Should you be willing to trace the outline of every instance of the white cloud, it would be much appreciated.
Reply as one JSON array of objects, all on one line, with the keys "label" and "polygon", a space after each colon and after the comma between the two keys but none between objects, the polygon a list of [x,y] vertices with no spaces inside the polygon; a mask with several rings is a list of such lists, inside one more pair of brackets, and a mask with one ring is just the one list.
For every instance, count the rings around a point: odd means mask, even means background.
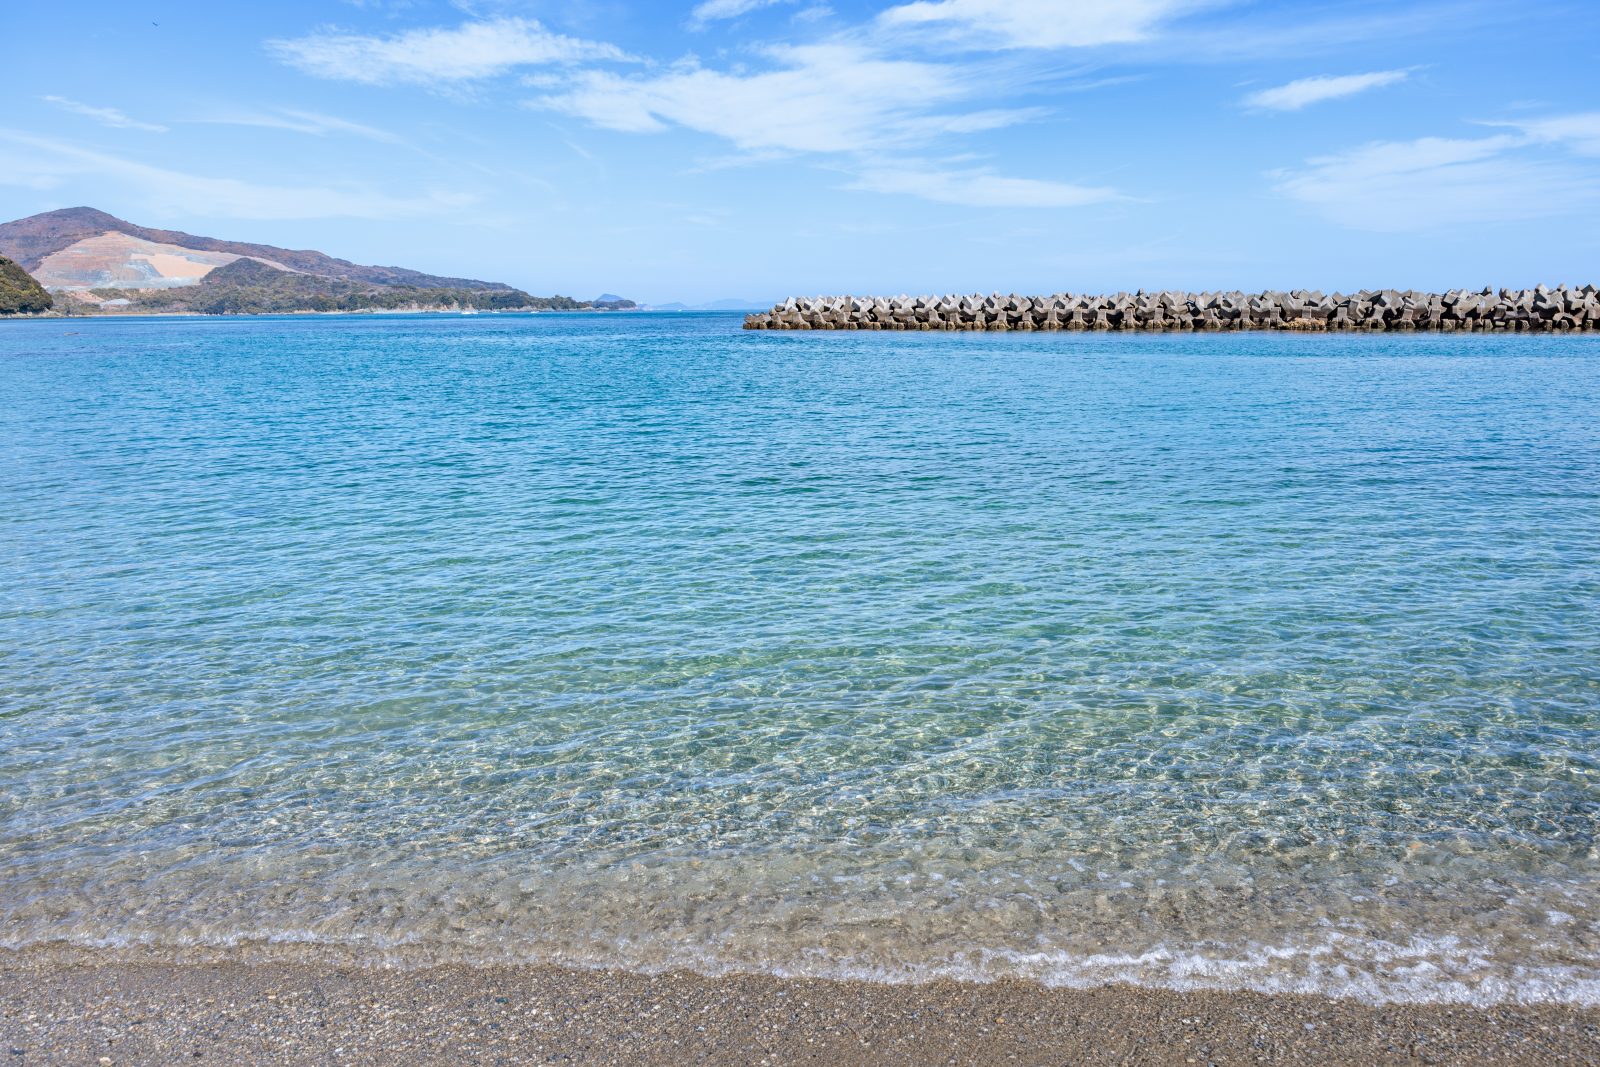
[{"label": "white cloud", "polygon": [[[757,51],[760,67],[714,70],[691,58],[670,67],[631,73],[589,65],[573,70],[570,65],[587,59],[627,59],[612,46],[552,36],[528,20],[509,18],[379,38],[326,33],[270,45],[285,60],[315,74],[379,84],[402,82],[442,85],[509,72],[517,67],[543,64],[545,69],[520,72],[520,83],[541,93],[525,106],[575,117],[601,128],[636,133],[688,129],[730,142],[746,161],[802,154],[826,154],[855,177],[856,188],[899,192],[945,203],[984,205],[1075,206],[1115,197],[1111,190],[971,170],[931,169],[898,154],[945,137],[973,134],[1035,120],[1048,113],[1037,107],[962,109],[962,102],[1005,91],[1004,79],[981,64],[901,58],[864,44],[834,38],[817,44],[776,46]],[[1091,0],[1101,20],[1084,32],[1095,38],[1114,37],[1193,0],[1128,0],[1115,30],[1105,0]],[[693,10],[696,19],[733,17],[783,0],[706,0]],[[948,18],[972,17],[984,4],[947,0]]]},{"label": "white cloud", "polygon": [[0,185],[44,191],[58,188],[62,183],[61,177],[48,168],[23,169],[30,167],[27,161],[7,159],[5,152],[0,149],[0,162],[7,164],[0,167]]},{"label": "white cloud", "polygon": [[1026,207],[1049,208],[1077,207],[1125,199],[1111,188],[1083,186],[1053,181],[1006,177],[982,169],[952,170],[916,167],[900,163],[869,167],[863,170],[851,188],[883,193],[912,195],[935,202],[978,207]]},{"label": "white cloud", "polygon": [[916,140],[946,134],[972,133],[1003,128],[1041,119],[1049,114],[1047,109],[1037,107],[994,109],[904,119],[898,126],[911,139]]},{"label": "white cloud", "polygon": [[403,139],[388,131],[324,114],[294,109],[276,109],[263,112],[236,112],[199,120],[205,124],[242,126],[257,128],[278,129],[318,136],[325,136],[331,133],[341,133],[390,144],[404,144]]},{"label": "white cloud", "polygon": [[1530,121],[1495,123],[1489,125],[1510,126],[1521,131],[1527,137],[1535,142],[1562,144],[1570,150],[1581,155],[1600,155],[1600,112],[1589,112]]},{"label": "white cloud", "polygon": [[133,129],[151,132],[167,132],[167,127],[161,125],[134,120],[118,109],[111,107],[97,107],[59,96],[49,95],[40,98],[45,101],[72,113],[93,119],[107,126],[118,128]]},{"label": "white cloud", "polygon": [[696,24],[701,24],[715,20],[734,18],[758,9],[793,2],[793,0],[705,0],[691,11],[691,21]]},{"label": "white cloud", "polygon": [[597,60],[620,60],[628,58],[612,45],[553,34],[535,21],[511,16],[466,23],[453,29],[433,28],[380,37],[324,32],[297,39],[267,41],[267,49],[285,62],[314,76],[376,85],[395,84],[448,85],[496,76],[522,66],[558,65]]},{"label": "white cloud", "polygon": [[1568,214],[1600,193],[1600,176],[1540,150],[1555,145],[1581,152],[1587,145],[1581,135],[1587,128],[1573,117],[1526,124],[1529,129],[1542,127],[1548,136],[1542,140],[1532,133],[1502,134],[1476,139],[1425,138],[1404,142],[1376,142],[1344,152],[1310,159],[1303,167],[1274,174],[1277,192],[1309,205],[1349,228],[1394,232],[1422,230],[1444,225],[1465,225]]},{"label": "white cloud", "polygon": [[1405,80],[1409,76],[1406,70],[1391,70],[1339,76],[1316,76],[1295,80],[1284,85],[1250,94],[1242,101],[1249,107],[1279,111],[1298,110],[1314,103],[1346,97]]},{"label": "white cloud", "polygon": [[919,0],[885,10],[878,18],[885,26],[942,27],[949,39],[971,46],[1026,49],[1084,47],[1135,42],[1149,37],[1161,22],[1198,6],[1195,0]]},{"label": "white cloud", "polygon": [[971,126],[968,116],[939,114],[937,109],[971,92],[962,73],[951,67],[917,61],[885,59],[855,44],[821,44],[768,50],[779,69],[755,73],[725,73],[689,64],[652,76],[626,76],[591,70],[576,75],[565,92],[532,100],[530,105],[580,117],[600,127],[633,132],[649,132],[679,126],[719,136],[749,151],[852,152]]},{"label": "white cloud", "polygon": [[334,217],[389,219],[425,215],[464,205],[468,199],[453,194],[405,198],[390,197],[365,188],[334,188],[265,185],[228,178],[213,178],[162,168],[19,132],[0,130],[0,173],[12,171],[30,176],[31,184],[58,186],[70,177],[84,177],[115,186],[131,196],[140,196],[152,209],[190,214],[255,219],[300,219]]},{"label": "white cloud", "polygon": [[1113,190],[999,175],[984,169],[952,170],[897,157],[895,153],[945,137],[992,130],[1038,119],[1047,113],[1037,108],[961,110],[960,101],[994,90],[994,80],[979,67],[887,58],[863,45],[833,43],[767,49],[774,68],[755,72],[709,70],[691,62],[657,74],[626,75],[592,70],[574,74],[563,90],[528,102],[530,106],[571,115],[608,129],[644,133],[684,127],[730,141],[750,160],[804,153],[832,156],[830,164],[854,175],[850,188],[915,196],[936,202],[977,206],[1072,207],[1117,198]]}]

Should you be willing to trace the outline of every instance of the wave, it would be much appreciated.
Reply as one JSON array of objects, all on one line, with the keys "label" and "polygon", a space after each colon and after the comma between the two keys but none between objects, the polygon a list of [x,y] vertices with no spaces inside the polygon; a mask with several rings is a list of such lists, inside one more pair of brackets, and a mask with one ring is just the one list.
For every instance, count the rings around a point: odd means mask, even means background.
[{"label": "wave", "polygon": [[1138,952],[1020,951],[977,946],[955,950],[943,957],[915,960],[865,954],[837,955],[814,950],[761,960],[704,946],[629,943],[585,947],[487,942],[448,945],[418,937],[327,937],[311,929],[247,930],[199,935],[141,932],[0,939],[0,952],[53,956],[79,964],[154,958],[179,965],[272,961],[403,968],[454,965],[485,967],[552,966],[655,974],[682,970],[710,977],[738,974],[911,985],[948,981],[976,983],[1021,979],[1049,987],[1085,989],[1120,984],[1168,990],[1310,995],[1375,1004],[1537,1005],[1600,1006],[1600,955],[1575,962],[1515,963],[1498,958],[1490,946],[1454,935],[1416,936],[1400,943],[1325,930],[1305,939],[1275,943],[1161,945]]}]

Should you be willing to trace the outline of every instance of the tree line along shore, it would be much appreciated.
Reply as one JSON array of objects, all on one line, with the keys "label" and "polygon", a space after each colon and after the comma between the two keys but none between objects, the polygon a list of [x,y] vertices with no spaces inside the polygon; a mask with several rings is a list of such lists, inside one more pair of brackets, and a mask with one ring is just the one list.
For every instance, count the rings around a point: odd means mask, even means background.
[{"label": "tree line along shore", "polygon": [[1128,331],[1236,331],[1240,330],[1506,332],[1550,333],[1600,331],[1600,291],[1596,287],[1542,286],[1531,289],[1452,290],[1444,293],[1367,289],[1351,295],[1302,290],[1260,292],[1142,292],[1105,295],[857,297],[794,298],[745,319],[744,328],[753,330]]}]

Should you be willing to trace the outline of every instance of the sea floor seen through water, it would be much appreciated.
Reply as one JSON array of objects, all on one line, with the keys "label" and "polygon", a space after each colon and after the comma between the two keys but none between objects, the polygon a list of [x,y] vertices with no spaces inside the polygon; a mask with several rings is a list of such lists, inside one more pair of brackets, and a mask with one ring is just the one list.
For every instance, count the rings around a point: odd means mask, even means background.
[{"label": "sea floor seen through water", "polygon": [[86,951],[139,945],[167,954],[325,953],[374,961],[516,961],[923,980],[940,977],[1311,991],[1381,1000],[1600,1002],[1600,337],[746,334],[731,315],[543,315],[32,321],[0,325],[0,947]]}]

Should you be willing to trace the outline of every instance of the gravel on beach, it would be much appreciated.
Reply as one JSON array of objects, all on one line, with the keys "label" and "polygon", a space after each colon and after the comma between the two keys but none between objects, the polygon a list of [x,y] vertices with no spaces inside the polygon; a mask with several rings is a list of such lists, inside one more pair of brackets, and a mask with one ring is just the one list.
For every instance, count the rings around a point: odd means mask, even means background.
[{"label": "gravel on beach", "polygon": [[405,969],[298,963],[62,963],[21,953],[0,962],[0,1053],[4,1064],[172,1065],[639,1064],[989,1065],[1340,1064],[1600,1065],[1600,1009],[1541,1006],[1372,1005],[1307,996],[1165,991],[1119,986],[1088,990],[1051,989],[1025,983],[900,985],[744,976],[651,975],[538,966],[503,968],[445,966]]}]

